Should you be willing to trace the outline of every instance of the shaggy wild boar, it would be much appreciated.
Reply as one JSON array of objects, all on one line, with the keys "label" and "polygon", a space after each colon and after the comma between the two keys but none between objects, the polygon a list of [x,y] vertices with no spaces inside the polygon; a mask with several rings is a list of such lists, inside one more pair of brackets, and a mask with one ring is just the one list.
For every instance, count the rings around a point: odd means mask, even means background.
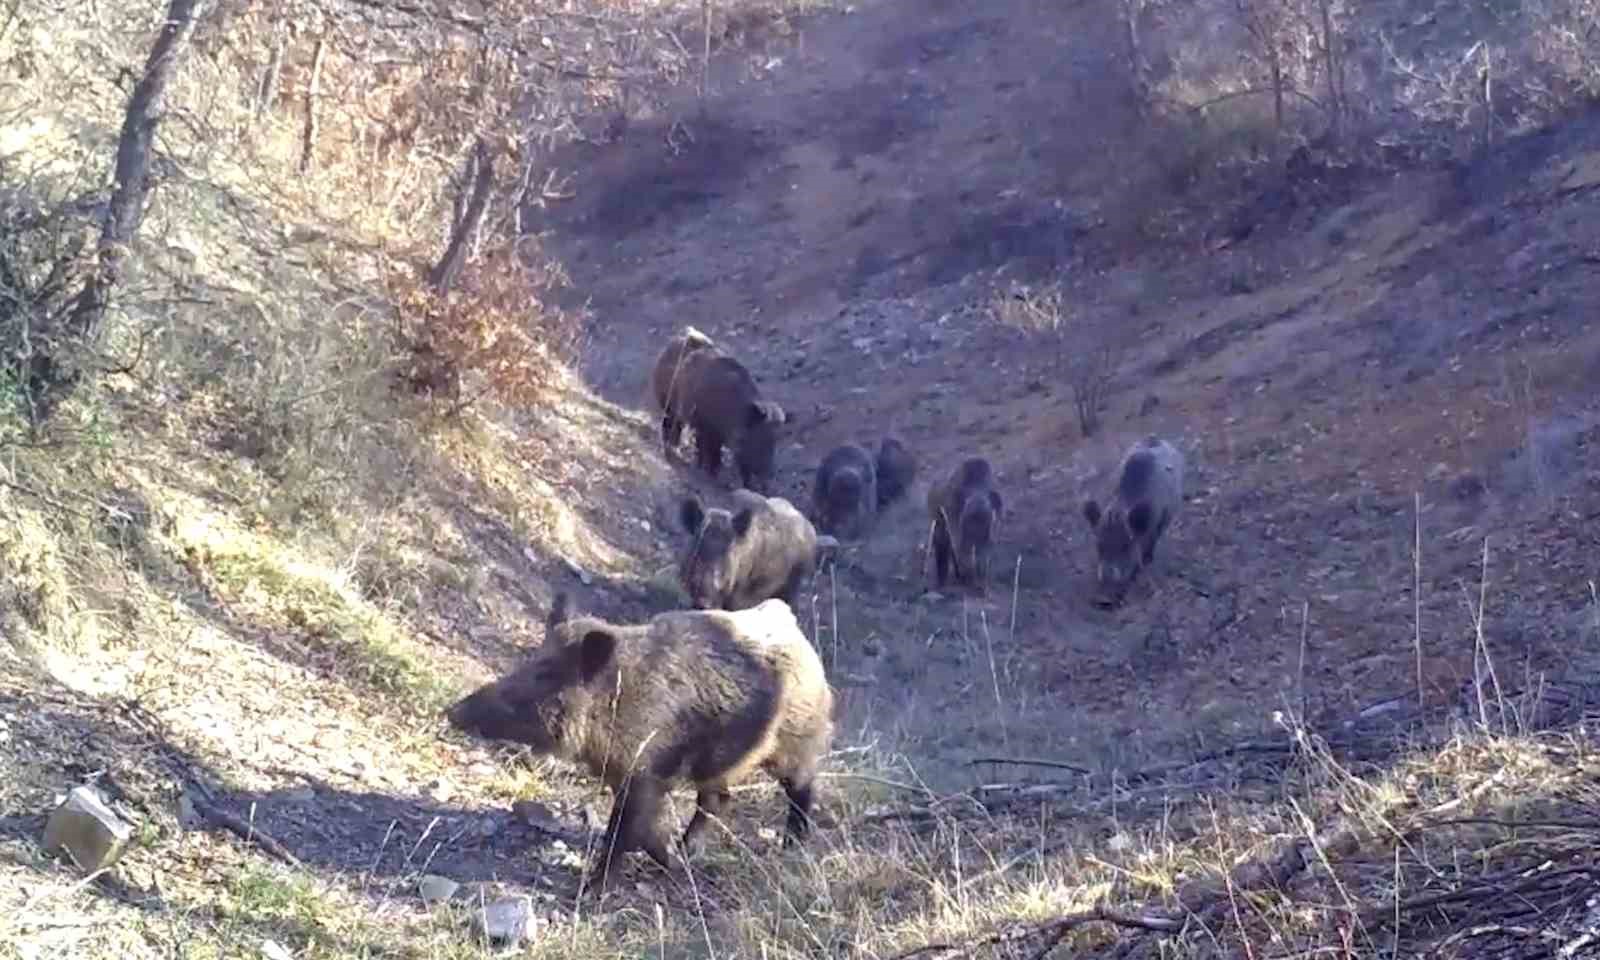
[{"label": "shaggy wild boar", "polygon": [[652,374],[652,389],[657,406],[662,410],[662,439],[666,453],[672,453],[680,442],[685,422],[673,414],[676,392],[682,385],[686,357],[691,351],[710,350],[717,353],[722,352],[711,338],[693,326],[686,326],[683,331],[668,342],[659,356]]},{"label": "shaggy wild boar", "polygon": [[866,534],[879,504],[877,465],[873,456],[860,445],[849,444],[835,448],[821,461],[816,474],[813,495],[813,505],[818,531],[848,539],[858,539]]},{"label": "shaggy wild boar", "polygon": [[881,440],[876,459],[877,495],[879,508],[886,506],[907,493],[915,477],[916,461],[908,449],[897,439],[887,435]]},{"label": "shaggy wild boar", "polygon": [[746,611],[671,611],[638,625],[618,625],[590,616],[567,617],[564,598],[552,608],[545,644],[515,671],[474,691],[446,710],[448,721],[455,729],[482,738],[511,741],[581,765],[605,782],[613,796],[612,812],[594,865],[596,886],[604,888],[617,854],[640,849],[669,871],[676,866],[657,823],[660,805],[673,785],[686,781],[697,789],[697,808],[681,840],[690,856],[700,848],[707,816],[718,815],[730,798],[730,788],[761,767],[781,784],[789,799],[785,847],[803,839],[809,830],[817,765],[832,741],[834,698],[818,656],[787,605],[772,599]]},{"label": "shaggy wild boar", "polygon": [[792,420],[779,404],[764,399],[749,370],[694,327],[687,327],[684,332],[670,341],[659,356],[651,379],[655,396],[662,413],[662,438],[669,454],[680,440],[684,424],[695,429],[698,465],[715,479],[720,470],[724,445],[732,451],[744,487],[760,492],[770,489],[780,427]]},{"label": "shaggy wild boar", "polygon": [[679,573],[681,583],[696,609],[746,610],[773,596],[783,600],[795,607],[801,587],[816,569],[819,543],[815,527],[788,500],[741,489],[734,491],[732,509],[704,508],[696,496],[689,496],[680,505],[680,520],[691,539],[680,560]]},{"label": "shaggy wild boar", "polygon": [[943,481],[930,489],[926,500],[932,523],[932,542],[938,588],[943,588],[953,562],[957,579],[969,582],[982,592],[987,589],[989,559],[992,549],[994,532],[1003,507],[1003,500],[997,490],[991,465],[984,457],[970,457],[958,464]]},{"label": "shaggy wild boar", "polygon": [[1095,499],[1085,501],[1082,512],[1095,534],[1099,595],[1096,602],[1106,606],[1120,603],[1144,567],[1152,562],[1156,545],[1182,503],[1184,457],[1176,447],[1162,439],[1151,435],[1130,445],[1119,466],[1117,484],[1110,503],[1103,509]]}]

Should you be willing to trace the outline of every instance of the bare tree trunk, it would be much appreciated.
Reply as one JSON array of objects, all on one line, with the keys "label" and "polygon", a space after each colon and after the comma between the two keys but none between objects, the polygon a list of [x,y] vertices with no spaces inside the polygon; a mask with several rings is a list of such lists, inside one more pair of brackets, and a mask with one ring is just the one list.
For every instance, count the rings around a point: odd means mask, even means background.
[{"label": "bare tree trunk", "polygon": [[258,95],[253,121],[258,124],[265,115],[271,111],[277,99],[282,68],[286,47],[286,26],[283,21],[279,21],[274,30],[274,38],[267,65],[258,88]]},{"label": "bare tree trunk", "polygon": [[206,0],[169,0],[161,29],[127,105],[116,156],[112,194],[107,207],[96,252],[97,263],[63,320],[62,336],[49,338],[44,350],[29,360],[28,397],[34,422],[46,420],[82,380],[82,370],[64,368],[57,358],[67,339],[91,348],[100,336],[113,291],[119,283],[129,247],[141,224],[150,188],[151,149],[165,93],[179,61],[189,45],[197,21],[206,6]]},{"label": "bare tree trunk", "polygon": [[1150,97],[1144,58],[1138,28],[1138,21],[1143,5],[1143,0],[1123,0],[1122,6],[1127,49],[1126,53],[1131,85],[1137,106],[1142,113],[1147,109]]},{"label": "bare tree trunk", "polygon": [[494,158],[486,140],[480,135],[474,149],[474,173],[470,188],[470,197],[464,213],[455,224],[445,252],[439,262],[430,270],[427,280],[435,291],[442,294],[450,289],[464,265],[469,247],[487,213],[495,179]]},{"label": "bare tree trunk", "polygon": [[320,94],[320,85],[321,73],[326,53],[326,38],[324,34],[318,38],[315,46],[304,106],[304,126],[299,171],[304,174],[310,170],[313,162],[318,129],[317,104]]},{"label": "bare tree trunk", "polygon": [[1320,0],[1322,42],[1327,80],[1331,139],[1336,145],[1341,140],[1344,109],[1342,98],[1340,76],[1342,67],[1335,46],[1336,39],[1334,34],[1331,11],[1332,0]]}]

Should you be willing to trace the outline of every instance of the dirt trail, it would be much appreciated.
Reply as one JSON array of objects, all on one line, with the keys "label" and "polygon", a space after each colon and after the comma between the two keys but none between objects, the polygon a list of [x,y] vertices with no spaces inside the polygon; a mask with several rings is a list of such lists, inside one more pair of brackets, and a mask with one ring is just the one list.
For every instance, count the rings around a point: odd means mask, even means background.
[{"label": "dirt trail", "polygon": [[[597,317],[587,374],[610,399],[649,411],[644,374],[665,336],[691,322],[733,348],[798,420],[780,457],[779,492],[805,504],[815,463],[834,444],[898,433],[922,460],[922,482],[816,591],[810,612],[845,695],[848,733],[904,753],[924,776],[947,788],[968,781],[970,759],[995,754],[1058,756],[1092,767],[1140,765],[1208,741],[1273,729],[1272,711],[1291,705],[1337,715],[1406,690],[1412,673],[1412,492],[1424,492],[1426,668],[1434,696],[1454,696],[1470,662],[1460,598],[1488,532],[1522,549],[1555,531],[1538,514],[1571,497],[1595,498],[1597,410],[1582,384],[1583,356],[1598,356],[1572,290],[1554,297],[1542,342],[1567,342],[1566,351],[1536,353],[1505,264],[1571,254],[1584,218],[1498,214],[1508,229],[1481,225],[1525,191],[1548,196],[1549,145],[1532,147],[1469,179],[1421,172],[1386,184],[1325,186],[1314,202],[1287,205],[1235,248],[1201,257],[1176,249],[1116,250],[1094,232],[1135,123],[1109,8],[1012,0],[988,4],[882,2],[821,18],[751,58],[778,69],[735,85],[728,67],[703,116],[681,104],[688,133],[638,124],[618,143],[573,149],[578,199],[550,208],[542,225]],[[1099,436],[1080,437],[1067,393],[1034,348],[987,319],[981,308],[996,277],[1041,277],[1059,270],[1084,298],[1120,305],[1095,316],[1143,330]],[[1079,507],[1130,440],[1152,431],[1173,436],[1190,456],[1187,503],[1133,602],[1110,613],[1088,603],[1091,548]],[[995,589],[988,598],[921,598],[925,479],[970,452],[993,459],[1009,500]],[[1503,576],[1508,605],[1490,627],[1521,668],[1560,666],[1590,561],[1569,541]],[[1559,481],[1531,501],[1514,462],[1519,433],[1558,422]],[[1520,402],[1502,390],[1506,365],[1531,364],[1540,386]],[[704,480],[682,468],[655,495],[662,505]],[[1569,146],[1592,150],[1592,123]],[[1470,492],[1474,478],[1490,477],[1487,497]]]}]

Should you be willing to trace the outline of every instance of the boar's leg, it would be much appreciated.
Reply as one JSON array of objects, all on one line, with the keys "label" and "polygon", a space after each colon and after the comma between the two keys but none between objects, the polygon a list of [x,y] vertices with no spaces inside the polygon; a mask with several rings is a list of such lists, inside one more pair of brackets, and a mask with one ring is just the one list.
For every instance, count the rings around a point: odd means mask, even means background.
[{"label": "boar's leg", "polygon": [[615,799],[601,847],[596,856],[595,885],[605,889],[617,859],[631,850],[642,850],[669,872],[673,867],[673,862],[657,829],[657,822],[661,801],[667,790],[662,782],[650,777],[635,776],[623,784],[621,797]]},{"label": "boar's leg", "polygon": [[935,521],[932,537],[933,543],[937,587],[943,588],[948,578],[953,557],[953,550],[948,530],[941,517]]},{"label": "boar's leg", "polygon": [[812,826],[810,814],[814,797],[813,785],[815,776],[815,768],[810,768],[779,780],[790,802],[783,846],[791,847],[803,840]]},{"label": "boar's leg", "polygon": [[1144,547],[1143,559],[1145,564],[1149,564],[1153,561],[1156,544],[1162,538],[1171,518],[1171,511],[1164,511],[1158,524],[1151,534]]},{"label": "boar's leg", "polygon": [[722,438],[715,430],[696,426],[697,458],[699,465],[714,479],[720,471],[722,456]]},{"label": "boar's leg", "polygon": [[704,845],[703,831],[709,817],[720,817],[723,810],[731,798],[730,792],[724,787],[711,787],[700,790],[697,795],[696,809],[682,837],[682,844],[689,855],[697,855]]},{"label": "boar's leg", "polygon": [[680,442],[685,423],[670,412],[665,412],[662,417],[661,430],[664,449],[669,453],[673,452]]}]

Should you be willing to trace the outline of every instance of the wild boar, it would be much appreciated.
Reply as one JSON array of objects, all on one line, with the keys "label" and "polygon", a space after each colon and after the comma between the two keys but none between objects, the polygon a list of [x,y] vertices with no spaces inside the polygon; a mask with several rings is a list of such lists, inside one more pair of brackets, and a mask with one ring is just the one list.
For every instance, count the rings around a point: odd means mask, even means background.
[{"label": "wild boar", "polygon": [[704,508],[697,497],[689,496],[680,505],[680,522],[691,538],[679,561],[680,582],[696,609],[744,610],[774,596],[796,607],[800,589],[816,570],[819,544],[815,527],[788,500],[739,489],[732,494],[732,509]]},{"label": "wild boar", "polygon": [[981,592],[987,591],[989,561],[994,534],[1003,506],[990,463],[983,457],[970,457],[958,464],[944,479],[929,490],[926,502],[932,525],[932,536],[937,586],[943,589],[953,563],[957,579],[975,586]]},{"label": "wild boar", "polygon": [[677,446],[684,424],[694,428],[696,437],[696,464],[714,478],[720,473],[724,445],[732,451],[743,487],[762,493],[770,490],[780,427],[791,422],[789,414],[777,403],[764,399],[750,372],[737,360],[692,326],[670,341],[659,356],[651,379],[655,396],[662,413],[662,438],[668,454]]},{"label": "wild boar", "polygon": [[880,509],[908,493],[916,473],[916,461],[908,449],[896,437],[886,436],[881,439],[876,459],[877,496]]},{"label": "wild boar", "polygon": [[605,783],[614,797],[608,825],[594,864],[595,886],[604,889],[618,854],[640,849],[669,871],[678,867],[657,822],[660,805],[673,785],[687,782],[697,789],[696,810],[681,839],[687,855],[698,852],[707,817],[718,815],[730,799],[730,789],[760,767],[779,782],[789,801],[784,847],[800,842],[810,830],[816,772],[833,736],[834,696],[818,656],[787,605],[771,599],[745,611],[671,611],[636,625],[617,625],[593,616],[568,617],[564,597],[552,608],[544,645],[512,673],[473,691],[445,711],[450,726],[475,737],[515,742],[582,766]]},{"label": "wild boar", "polygon": [[1093,498],[1084,501],[1083,513],[1096,537],[1098,595],[1095,602],[1108,607],[1120,604],[1144,567],[1153,561],[1155,548],[1182,503],[1185,458],[1177,448],[1160,437],[1149,436],[1130,445],[1119,466],[1117,484],[1110,503],[1104,508]]},{"label": "wild boar", "polygon": [[813,508],[819,532],[849,539],[858,539],[866,534],[876,513],[879,502],[876,461],[868,451],[859,445],[849,444],[834,448],[821,462],[816,473],[813,494]]}]

